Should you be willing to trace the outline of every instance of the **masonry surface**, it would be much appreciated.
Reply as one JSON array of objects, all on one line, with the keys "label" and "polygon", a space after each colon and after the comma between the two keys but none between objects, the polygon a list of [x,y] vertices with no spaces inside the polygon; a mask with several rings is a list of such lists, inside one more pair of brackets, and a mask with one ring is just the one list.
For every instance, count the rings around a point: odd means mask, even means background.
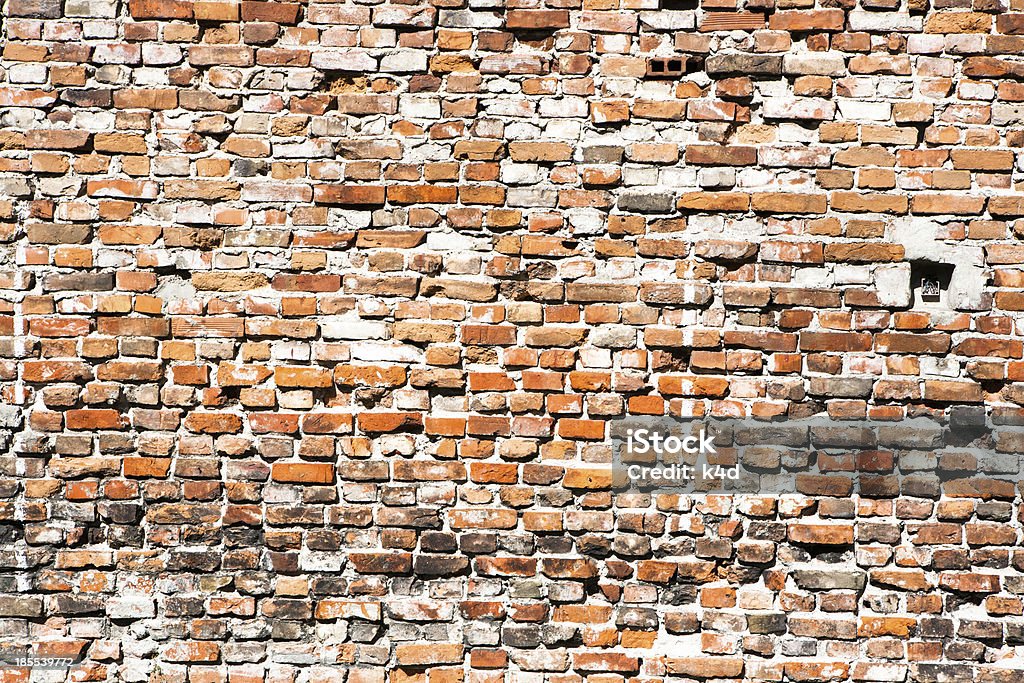
[{"label": "masonry surface", "polygon": [[192,2],[184,0],[5,0],[0,21],[0,656],[76,657],[69,674],[4,665],[0,681],[151,681],[155,683],[821,681],[1018,683],[1024,679],[1024,556],[1020,482],[950,491],[922,485],[867,498],[815,484],[790,497],[620,493],[612,489],[610,423],[628,416],[709,414],[894,420],[976,405],[1012,422],[1024,418],[1024,198],[1021,194],[1024,112],[1024,1],[986,0],[716,0],[608,0],[379,2]]}]

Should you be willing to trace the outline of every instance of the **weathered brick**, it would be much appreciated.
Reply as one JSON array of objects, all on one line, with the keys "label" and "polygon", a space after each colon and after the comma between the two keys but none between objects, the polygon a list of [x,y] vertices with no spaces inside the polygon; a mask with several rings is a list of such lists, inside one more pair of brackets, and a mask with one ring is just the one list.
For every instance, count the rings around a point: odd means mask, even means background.
[{"label": "weathered brick", "polygon": [[316,185],[314,189],[313,200],[317,203],[350,206],[383,206],[385,202],[385,190],[384,186],[354,185]]},{"label": "weathered brick", "polygon": [[272,479],[279,482],[317,485],[333,483],[334,475],[334,466],[327,463],[274,463],[272,470]]}]

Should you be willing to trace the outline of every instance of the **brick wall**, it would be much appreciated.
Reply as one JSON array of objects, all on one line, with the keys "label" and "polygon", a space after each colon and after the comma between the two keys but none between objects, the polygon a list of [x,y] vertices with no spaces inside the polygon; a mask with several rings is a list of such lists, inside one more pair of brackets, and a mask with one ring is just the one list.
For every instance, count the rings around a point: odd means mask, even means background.
[{"label": "brick wall", "polygon": [[[1024,118],[1024,3],[977,0],[735,0],[606,0],[531,2],[192,2],[185,0],[5,0],[0,42],[0,656],[32,643],[36,655],[82,656],[74,680],[245,683],[365,682],[884,681],[1009,683],[1023,680],[1021,491],[984,489],[955,498],[915,490],[896,497],[623,495],[611,491],[609,423],[629,415],[749,414],[899,419],[972,403],[1018,415],[1024,377],[1019,310],[1024,310],[1024,201],[1019,190]],[[26,669],[7,667],[0,681],[29,681]]]}]

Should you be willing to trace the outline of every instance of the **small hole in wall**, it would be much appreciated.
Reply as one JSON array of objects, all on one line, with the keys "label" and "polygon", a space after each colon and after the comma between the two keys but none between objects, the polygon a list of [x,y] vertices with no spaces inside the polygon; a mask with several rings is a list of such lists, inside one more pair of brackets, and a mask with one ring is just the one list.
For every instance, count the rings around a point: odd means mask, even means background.
[{"label": "small hole in wall", "polygon": [[913,292],[912,306],[937,307],[946,306],[949,287],[954,269],[954,265],[931,261],[918,260],[911,263],[911,285]]},{"label": "small hole in wall", "polygon": [[660,78],[674,78],[682,76],[685,72],[687,63],[687,58],[649,58],[647,61],[647,77]]}]

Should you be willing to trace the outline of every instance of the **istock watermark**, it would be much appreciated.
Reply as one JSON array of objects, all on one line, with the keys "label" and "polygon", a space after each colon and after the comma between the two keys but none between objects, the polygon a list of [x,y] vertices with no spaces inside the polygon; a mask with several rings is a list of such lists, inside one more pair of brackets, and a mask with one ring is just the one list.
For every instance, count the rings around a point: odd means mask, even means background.
[{"label": "istock watermark", "polygon": [[1024,480],[1024,413],[1018,410],[959,406],[941,414],[914,417],[898,421],[834,419],[826,415],[792,419],[629,417],[612,422],[613,482],[620,491],[794,494],[821,496],[912,497],[968,496],[1012,500]]},{"label": "istock watermark", "polygon": [[[657,429],[638,428],[626,430],[625,450],[628,457],[625,466],[627,475],[631,481],[693,482],[700,480],[720,479],[739,480],[740,470],[738,464],[724,468],[719,464],[711,464],[705,457],[719,453],[714,444],[714,436],[701,427],[696,434],[665,434]],[[681,454],[698,456],[694,463],[664,461],[663,456],[677,456]],[[646,466],[634,463],[637,457],[652,454],[659,459],[654,466]]]},{"label": "istock watermark", "polygon": [[665,436],[659,431],[644,429],[631,430],[627,431],[627,447],[630,453],[642,454],[652,451],[659,454],[668,453],[716,453],[713,442],[709,434],[702,428],[697,435],[692,435],[680,437],[672,434]]}]

